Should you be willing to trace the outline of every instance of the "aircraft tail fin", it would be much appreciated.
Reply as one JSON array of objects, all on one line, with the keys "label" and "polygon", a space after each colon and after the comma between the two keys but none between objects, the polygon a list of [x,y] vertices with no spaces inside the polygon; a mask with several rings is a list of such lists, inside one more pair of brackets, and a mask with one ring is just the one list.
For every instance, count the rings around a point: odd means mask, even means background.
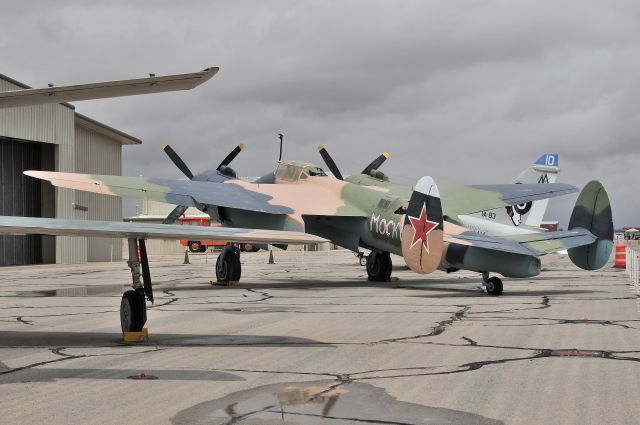
[{"label": "aircraft tail fin", "polygon": [[601,183],[595,180],[589,182],[582,190],[577,200],[570,219],[568,229],[582,228],[587,230],[597,237],[595,241],[588,245],[568,249],[569,256],[574,265],[586,270],[594,270],[602,268],[608,262],[613,246],[613,227],[611,207],[607,192]]},{"label": "aircraft tail fin", "polygon": [[[548,199],[544,199],[533,202],[529,202],[474,214],[471,215],[483,219],[490,217],[492,221],[500,224],[517,227],[522,225],[536,228],[540,227],[548,205]],[[515,179],[514,183],[528,184],[549,183],[555,183],[559,170],[558,165],[559,155],[552,153],[545,153],[538,158],[534,163],[529,166]]]},{"label": "aircraft tail fin", "polygon": [[420,274],[427,274],[436,270],[441,260],[443,249],[443,219],[441,202],[438,188],[432,177],[426,176],[420,179],[416,185],[410,199],[404,220],[402,232],[402,253],[405,261],[411,270]]},{"label": "aircraft tail fin", "polygon": [[[515,183],[555,183],[559,170],[559,155],[555,153],[545,153],[538,158],[535,162],[521,173],[515,181]],[[533,227],[539,227],[543,220],[549,200],[545,199],[534,202],[528,205],[514,206],[512,214],[514,215],[518,214],[522,215],[526,214],[526,217],[516,217],[523,224]]]}]

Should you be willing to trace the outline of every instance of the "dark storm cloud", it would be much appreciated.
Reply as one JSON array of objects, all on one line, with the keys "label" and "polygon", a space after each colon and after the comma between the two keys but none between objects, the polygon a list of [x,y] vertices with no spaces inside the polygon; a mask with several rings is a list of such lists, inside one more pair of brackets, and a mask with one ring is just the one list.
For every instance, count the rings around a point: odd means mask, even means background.
[{"label": "dark storm cloud", "polygon": [[[4,5],[0,21],[1,72],[35,86],[67,83],[191,71],[214,65],[222,67],[217,77],[192,92],[78,103],[77,110],[145,140],[144,146],[125,148],[125,173],[176,177],[180,176],[159,149],[160,142],[169,141],[195,171],[213,167],[238,142],[248,146],[233,165],[244,174],[257,175],[270,170],[277,155],[276,132],[286,133],[285,156],[321,162],[314,145],[325,143],[345,173],[356,172],[385,149],[393,155],[383,169],[394,179],[409,185],[426,173],[445,183],[484,183],[509,181],[543,152],[560,152],[563,180],[580,186],[593,178],[601,179],[610,192],[616,225],[638,224],[634,182],[640,175],[635,169],[640,157],[637,145],[640,123],[637,101],[640,94],[640,5],[632,1],[593,2],[577,1],[466,1],[362,2],[100,2],[29,2]],[[550,217],[556,216],[566,223],[571,202],[553,201]]]}]

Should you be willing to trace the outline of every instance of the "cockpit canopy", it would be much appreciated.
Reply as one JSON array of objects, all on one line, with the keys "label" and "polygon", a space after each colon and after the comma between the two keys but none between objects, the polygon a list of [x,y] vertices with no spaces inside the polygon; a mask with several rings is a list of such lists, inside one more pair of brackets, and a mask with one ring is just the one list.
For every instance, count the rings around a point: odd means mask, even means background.
[{"label": "cockpit canopy", "polygon": [[276,181],[295,182],[306,179],[309,177],[315,177],[317,176],[326,177],[327,175],[324,170],[316,165],[309,163],[293,161],[281,161],[279,164],[275,172]]}]

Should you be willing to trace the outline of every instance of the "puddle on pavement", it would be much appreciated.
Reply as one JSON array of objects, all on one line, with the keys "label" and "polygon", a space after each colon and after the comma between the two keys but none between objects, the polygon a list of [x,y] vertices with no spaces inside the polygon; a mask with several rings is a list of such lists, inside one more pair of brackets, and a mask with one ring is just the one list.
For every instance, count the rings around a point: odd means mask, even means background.
[{"label": "puddle on pavement", "polygon": [[24,297],[77,297],[100,296],[116,295],[122,293],[124,289],[130,287],[127,285],[102,285],[100,286],[84,286],[60,288],[49,290],[27,291],[17,292],[15,296]]},{"label": "puddle on pavement", "polygon": [[256,425],[279,424],[352,424],[356,423],[393,424],[502,424],[502,422],[471,413],[398,401],[381,388],[359,382],[347,383],[326,380],[313,382],[273,384],[233,393],[219,399],[201,403],[180,412],[170,420],[174,425],[189,424],[249,424]]}]

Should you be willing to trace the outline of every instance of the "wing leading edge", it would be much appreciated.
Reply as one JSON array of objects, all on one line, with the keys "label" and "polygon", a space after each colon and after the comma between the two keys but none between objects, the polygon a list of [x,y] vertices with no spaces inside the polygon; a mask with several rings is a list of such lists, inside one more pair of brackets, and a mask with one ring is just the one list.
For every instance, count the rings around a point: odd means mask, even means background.
[{"label": "wing leading edge", "polygon": [[249,190],[231,182],[226,183],[186,180],[178,180],[138,177],[132,177],[37,171],[24,171],[25,175],[48,181],[55,186],[103,194],[141,199],[146,199],[178,205],[197,207],[205,205],[211,205],[248,210],[272,214],[289,214],[294,211],[286,206],[270,204],[272,198],[268,195]]},{"label": "wing leading edge", "polygon": [[202,239],[218,241],[235,242],[294,244],[319,243],[324,242],[328,240],[306,233],[289,231],[212,227],[189,226],[158,224],[85,220],[75,220],[27,217],[0,216],[0,234],[40,234],[60,236],[80,236],[114,238],[159,239]]},{"label": "wing leading edge", "polygon": [[4,108],[68,102],[125,96],[137,95],[191,89],[205,82],[214,76],[218,71],[219,67],[211,67],[199,72],[164,76],[153,76],[146,78],[113,81],[47,88],[19,90],[0,92],[0,108]]}]

